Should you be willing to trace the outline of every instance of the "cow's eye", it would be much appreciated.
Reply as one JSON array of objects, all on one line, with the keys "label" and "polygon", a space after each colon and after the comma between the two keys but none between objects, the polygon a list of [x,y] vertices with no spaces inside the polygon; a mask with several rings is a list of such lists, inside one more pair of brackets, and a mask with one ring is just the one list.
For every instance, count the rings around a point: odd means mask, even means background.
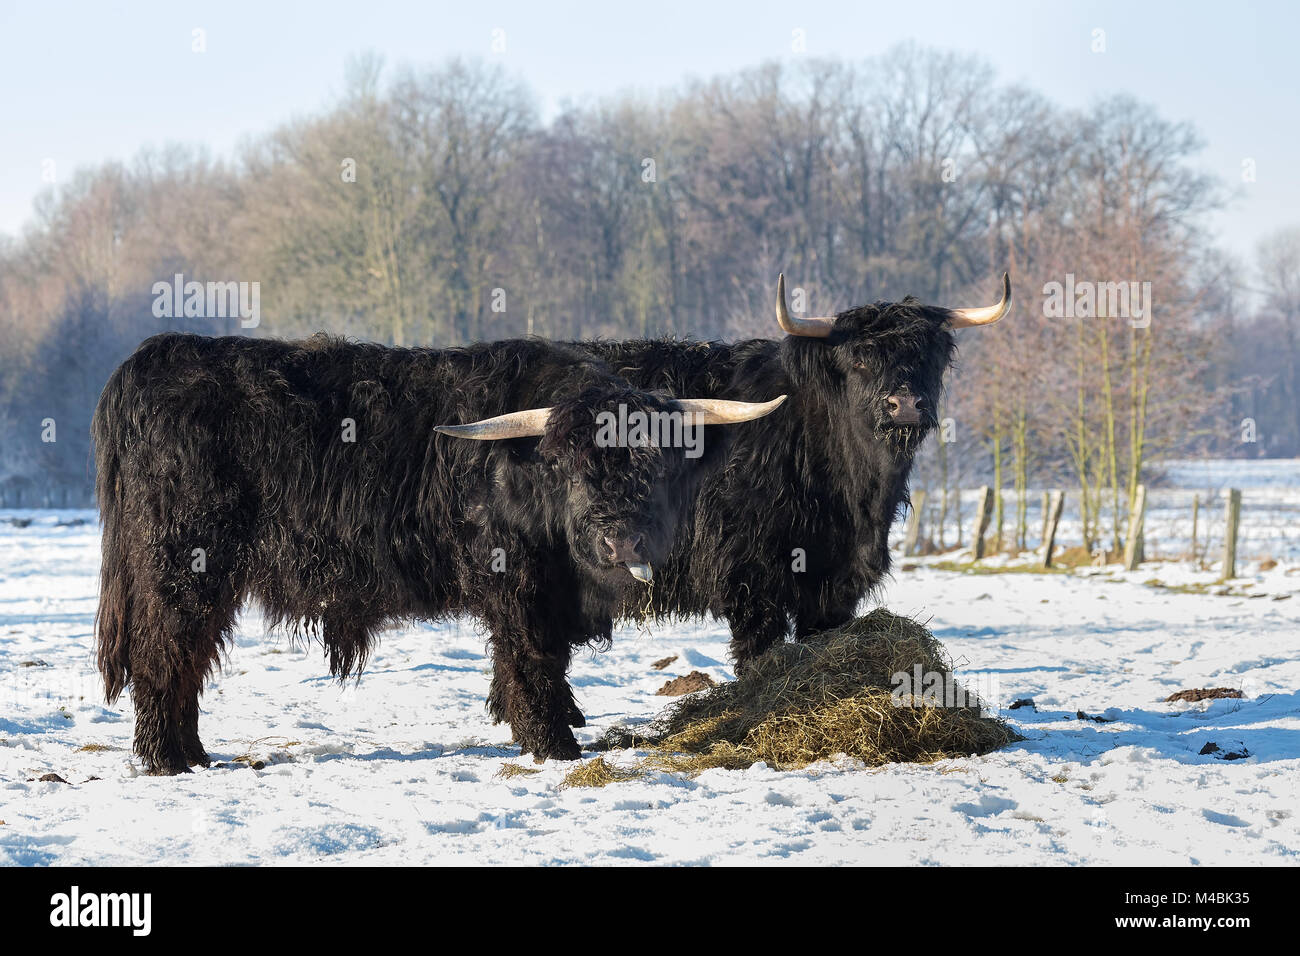
[{"label": "cow's eye", "polygon": [[861,360],[855,360],[853,363],[853,368],[859,370],[865,370],[867,366],[865,362]]}]

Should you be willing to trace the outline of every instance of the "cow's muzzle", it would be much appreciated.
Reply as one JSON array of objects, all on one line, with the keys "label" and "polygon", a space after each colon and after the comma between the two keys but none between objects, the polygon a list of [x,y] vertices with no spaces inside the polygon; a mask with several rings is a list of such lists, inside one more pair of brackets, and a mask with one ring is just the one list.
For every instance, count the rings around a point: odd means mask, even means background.
[{"label": "cow's muzzle", "polygon": [[891,422],[898,424],[919,424],[921,420],[920,404],[921,400],[909,393],[896,393],[885,399],[886,411]]},{"label": "cow's muzzle", "polygon": [[634,578],[645,583],[652,583],[653,573],[651,566],[642,553],[644,540],[642,534],[634,533],[628,536],[618,538],[604,537],[604,542],[608,550],[608,557],[613,564],[625,567]]}]

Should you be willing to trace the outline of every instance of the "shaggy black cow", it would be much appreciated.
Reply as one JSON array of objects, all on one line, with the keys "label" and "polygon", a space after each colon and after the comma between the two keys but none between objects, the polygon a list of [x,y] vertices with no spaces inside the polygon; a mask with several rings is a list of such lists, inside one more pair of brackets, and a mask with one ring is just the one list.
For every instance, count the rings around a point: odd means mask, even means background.
[{"label": "shaggy black cow", "polygon": [[844,623],[889,570],[888,533],[905,499],[913,455],[934,426],[943,379],[955,351],[954,329],[997,322],[1010,308],[1010,281],[1004,274],[1002,301],[991,307],[953,310],[923,305],[913,298],[858,307],[831,317],[797,318],[787,310],[783,276],[778,280],[777,318],[787,337],[780,341],[758,339],[733,343],[663,340],[578,343],[636,386],[668,392],[754,401],[789,393],[789,409],[733,438],[723,467],[711,468],[681,529],[679,543],[661,567],[653,597],[656,612],[669,615],[710,613],[728,619],[738,668],[794,630],[795,638]]},{"label": "shaggy black cow", "polygon": [[[680,451],[649,444],[624,448],[597,441],[597,410],[692,411],[700,424],[747,420],[776,407],[671,400],[631,389],[588,355],[533,339],[442,350],[386,348],[318,336],[303,342],[166,334],[149,339],[110,377],[93,419],[104,552],[97,629],[99,663],[110,702],[129,684],[136,708],[134,749],[152,773],[175,773],[208,761],[198,734],[198,698],[245,598],[258,600],[271,620],[322,640],[332,673],[342,679],[362,669],[377,630],[394,623],[469,611],[489,628],[495,667],[488,708],[537,759],[579,757],[570,725],[583,722],[565,676],[572,646],[610,638],[612,612],[668,549],[695,468]],[[438,423],[486,419],[450,428]]]}]

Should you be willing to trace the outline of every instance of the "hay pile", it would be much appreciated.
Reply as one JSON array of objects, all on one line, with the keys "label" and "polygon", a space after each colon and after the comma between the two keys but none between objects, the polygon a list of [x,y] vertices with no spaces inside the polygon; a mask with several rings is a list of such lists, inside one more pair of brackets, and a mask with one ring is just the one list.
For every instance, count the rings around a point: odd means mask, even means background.
[{"label": "hay pile", "polygon": [[1022,738],[1001,720],[983,716],[972,694],[966,707],[937,706],[906,695],[900,699],[915,706],[897,706],[895,673],[913,673],[916,666],[952,681],[952,667],[941,645],[923,625],[879,608],[868,615],[797,644],[780,644],[765,654],[739,679],[675,703],[645,729],[612,728],[590,749],[645,748],[655,751],[638,766],[694,773],[714,767],[742,769],[760,761],[781,769],[796,769],[843,753],[872,767],[895,762],[929,762],[946,758],[984,754]]},{"label": "hay pile", "polygon": [[575,787],[599,788],[614,783],[624,782],[644,776],[645,771],[639,767],[621,768],[608,763],[601,756],[590,760],[577,762],[564,778],[560,785],[560,789]]}]

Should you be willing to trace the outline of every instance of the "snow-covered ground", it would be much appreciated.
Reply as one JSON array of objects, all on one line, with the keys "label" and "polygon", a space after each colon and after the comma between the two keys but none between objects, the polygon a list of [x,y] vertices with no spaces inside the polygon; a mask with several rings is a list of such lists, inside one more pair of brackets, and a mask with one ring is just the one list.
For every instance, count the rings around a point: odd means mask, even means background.
[{"label": "snow-covered ground", "polygon": [[[1003,713],[1028,739],[987,757],[868,770],[840,762],[784,773],[760,765],[743,772],[709,771],[693,779],[663,774],[599,789],[561,789],[566,764],[549,764],[533,775],[500,778],[502,765],[522,762],[482,709],[489,678],[482,639],[471,622],[450,622],[387,634],[361,682],[342,689],[327,678],[318,647],[297,650],[246,613],[227,667],[203,698],[202,737],[219,766],[174,778],[139,776],[129,755],[132,715],[129,699],[106,707],[91,656],[99,541],[94,512],[2,512],[0,530],[0,862],[12,864],[439,863],[991,863],[1296,864],[1300,851],[1300,562],[1286,561],[1264,572],[1251,561],[1226,595],[1211,586],[1215,575],[1183,565],[1149,565],[1132,574],[1086,569],[1077,574],[953,573],[910,558],[880,599],[890,609],[928,620],[970,682],[991,690]],[[579,654],[571,677],[590,724],[578,736],[588,742],[611,724],[651,716],[668,701],[653,692],[671,677],[699,669],[722,681],[731,677],[724,627],[705,622],[619,632],[611,652]],[[1167,705],[1162,699],[1181,688],[1240,687],[1245,698]],[[1037,708],[1004,709],[1019,698],[1033,698]],[[662,672],[650,664],[672,654],[679,660]],[[1078,710],[1111,722],[1077,719]],[[68,783],[39,781],[52,772]]]}]

